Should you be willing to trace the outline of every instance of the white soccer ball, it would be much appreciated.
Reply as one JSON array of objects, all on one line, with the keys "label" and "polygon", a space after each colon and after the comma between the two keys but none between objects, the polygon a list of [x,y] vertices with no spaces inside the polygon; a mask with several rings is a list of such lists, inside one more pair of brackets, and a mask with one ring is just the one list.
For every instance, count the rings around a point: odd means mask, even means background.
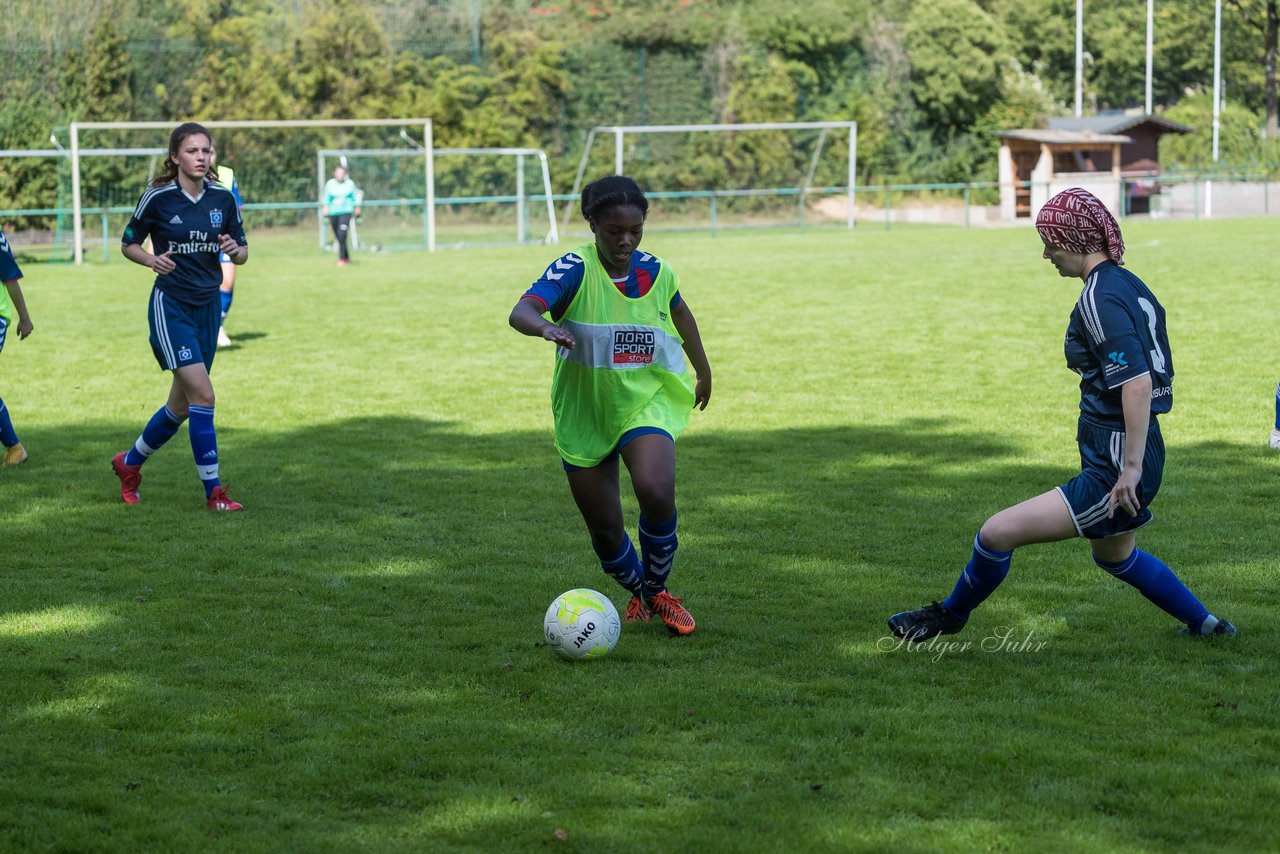
[{"label": "white soccer ball", "polygon": [[595,659],[607,655],[615,646],[621,631],[621,623],[617,610],[609,599],[595,590],[580,588],[567,591],[555,599],[547,610],[544,622],[544,632],[549,646],[560,656],[569,659]]}]

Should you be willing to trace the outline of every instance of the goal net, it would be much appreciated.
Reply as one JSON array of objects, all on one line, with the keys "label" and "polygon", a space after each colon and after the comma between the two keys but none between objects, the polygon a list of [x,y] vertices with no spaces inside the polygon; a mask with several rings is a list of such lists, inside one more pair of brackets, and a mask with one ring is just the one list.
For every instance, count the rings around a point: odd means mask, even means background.
[{"label": "goal net", "polygon": [[[434,170],[436,246],[449,248],[558,242],[558,232],[546,153],[539,148],[436,148],[433,153]],[[340,164],[360,188],[360,215],[353,220],[349,241],[354,251],[380,251],[390,248],[413,248],[425,246],[424,221],[418,215],[424,195],[423,153],[419,148],[325,149],[317,152],[315,183],[320,187]],[[321,224],[318,236],[320,248],[332,249],[332,233]]]},{"label": "goal net", "polygon": [[[67,149],[60,144],[56,132],[50,138],[56,149],[0,150],[0,222],[19,261],[44,261],[67,262],[72,260],[70,232],[72,218],[70,157]],[[83,205],[84,227],[89,243],[106,247],[110,228],[119,224],[111,212],[127,204],[130,212],[137,199],[127,200],[118,186],[126,174],[138,174],[149,180],[157,174],[165,155],[165,148],[96,148],[81,150],[81,163],[92,191]],[[21,193],[11,192],[11,188],[21,188]],[[118,230],[113,237],[118,246]]]},{"label": "goal net", "polygon": [[567,232],[576,214],[582,185],[603,174],[624,174],[636,179],[663,213],[658,228],[720,228],[837,223],[851,229],[854,224],[857,124],[852,121],[675,125],[597,126],[588,132],[571,195],[561,213],[562,230]]},{"label": "goal net", "polygon": [[[250,233],[263,227],[297,232],[300,238],[326,224],[320,214],[322,181],[317,185],[316,151],[396,147],[410,156],[402,163],[407,191],[390,199],[382,196],[385,184],[377,181],[365,192],[365,205],[388,212],[385,237],[374,238],[387,249],[403,245],[435,249],[432,125],[428,118],[401,119],[262,121],[201,121],[215,137],[219,165],[234,168]],[[59,196],[70,201],[67,227],[58,229],[60,235],[70,235],[71,257],[78,263],[97,258],[99,248],[116,241],[147,184],[163,166],[169,134],[176,125],[168,122],[94,122],[70,124],[59,144],[65,151],[65,179],[59,177]]]}]

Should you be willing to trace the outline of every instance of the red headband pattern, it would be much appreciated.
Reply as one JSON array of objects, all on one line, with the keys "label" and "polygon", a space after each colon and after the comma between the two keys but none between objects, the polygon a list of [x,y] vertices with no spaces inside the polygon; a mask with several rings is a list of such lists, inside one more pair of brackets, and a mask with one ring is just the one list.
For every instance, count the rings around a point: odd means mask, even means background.
[{"label": "red headband pattern", "polygon": [[1118,224],[1110,212],[1096,196],[1081,188],[1071,188],[1056,194],[1039,211],[1036,218],[1036,228],[1043,240],[1055,247],[1080,254],[1102,251],[1118,264],[1122,265],[1125,247]]}]

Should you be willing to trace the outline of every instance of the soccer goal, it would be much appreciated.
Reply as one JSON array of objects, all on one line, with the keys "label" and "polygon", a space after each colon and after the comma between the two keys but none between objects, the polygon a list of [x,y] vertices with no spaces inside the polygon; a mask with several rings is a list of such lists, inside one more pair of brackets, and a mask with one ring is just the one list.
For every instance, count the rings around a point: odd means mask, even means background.
[{"label": "soccer goal", "polygon": [[[435,202],[432,123],[428,117],[348,120],[248,120],[200,122],[216,134],[220,163],[234,167],[248,213],[253,212],[253,226],[296,226],[311,218],[319,218],[319,204],[312,159],[299,153],[324,149],[379,147],[396,141],[413,155],[420,194],[411,199],[397,199],[395,203],[414,202],[421,225],[414,230],[429,251],[435,251]],[[73,241],[72,257],[77,265],[84,262],[85,232],[84,215],[86,191],[84,160],[90,148],[81,144],[91,138],[99,150],[134,150],[166,145],[174,122],[79,122],[69,125],[70,194]],[[114,189],[132,196],[125,216],[146,186],[142,172],[135,168]],[[106,163],[96,171],[106,172]],[[380,201],[366,194],[368,201]]]},{"label": "soccer goal", "polygon": [[[857,123],[853,121],[818,121],[810,122],[608,126],[593,127],[587,135],[571,195],[562,215],[562,229],[566,230],[599,138],[613,137],[612,172],[638,178],[650,199],[660,199],[677,214],[677,219],[695,227],[723,227],[797,224],[842,220],[847,228],[855,227]],[[830,135],[845,136],[845,147],[827,145]]]},{"label": "soccer goal", "polygon": [[[71,222],[71,181],[70,152],[58,142],[56,130],[49,138],[55,149],[0,150],[0,187],[22,187],[25,207],[14,207],[0,202],[0,213],[10,245],[16,253],[28,259],[65,262],[73,259],[66,234]],[[114,233],[114,241],[109,237],[112,217],[127,203],[131,211],[137,198],[123,199],[118,186],[125,174],[145,175],[147,180],[157,174],[166,153],[166,148],[83,148],[79,150],[83,166],[93,188],[82,207],[82,219],[99,225],[105,255],[108,243],[118,243],[119,232]]]},{"label": "soccer goal", "polygon": [[[453,248],[544,243],[553,244],[559,241],[547,156],[543,149],[481,147],[473,148],[436,148],[434,152],[436,246]],[[353,221],[349,239],[352,249],[378,251],[405,245],[405,231],[410,227],[402,214],[424,196],[423,174],[414,164],[422,158],[421,150],[400,148],[367,149],[322,149],[316,153],[316,184],[321,188],[336,166],[343,165],[361,192],[361,215]],[[332,236],[322,221],[318,235],[321,250],[332,248]]]}]

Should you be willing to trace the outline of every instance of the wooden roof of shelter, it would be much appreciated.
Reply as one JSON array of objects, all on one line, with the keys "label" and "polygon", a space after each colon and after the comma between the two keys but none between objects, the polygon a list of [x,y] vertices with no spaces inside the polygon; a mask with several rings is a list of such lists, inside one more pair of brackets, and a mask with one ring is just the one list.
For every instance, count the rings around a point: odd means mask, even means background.
[{"label": "wooden roof of shelter", "polygon": [[1011,139],[1051,145],[1103,145],[1126,144],[1133,142],[1132,137],[1116,134],[1106,134],[1084,130],[1042,129],[1016,129],[998,132],[997,136],[1003,139]]},{"label": "wooden roof of shelter", "polygon": [[1193,132],[1193,128],[1150,114],[1127,115],[1120,113],[1114,113],[1082,117],[1052,117],[1048,119],[1047,126],[1049,130],[1094,132],[1100,134],[1120,134],[1145,124],[1150,124],[1163,133],[1173,133],[1184,134]]}]

